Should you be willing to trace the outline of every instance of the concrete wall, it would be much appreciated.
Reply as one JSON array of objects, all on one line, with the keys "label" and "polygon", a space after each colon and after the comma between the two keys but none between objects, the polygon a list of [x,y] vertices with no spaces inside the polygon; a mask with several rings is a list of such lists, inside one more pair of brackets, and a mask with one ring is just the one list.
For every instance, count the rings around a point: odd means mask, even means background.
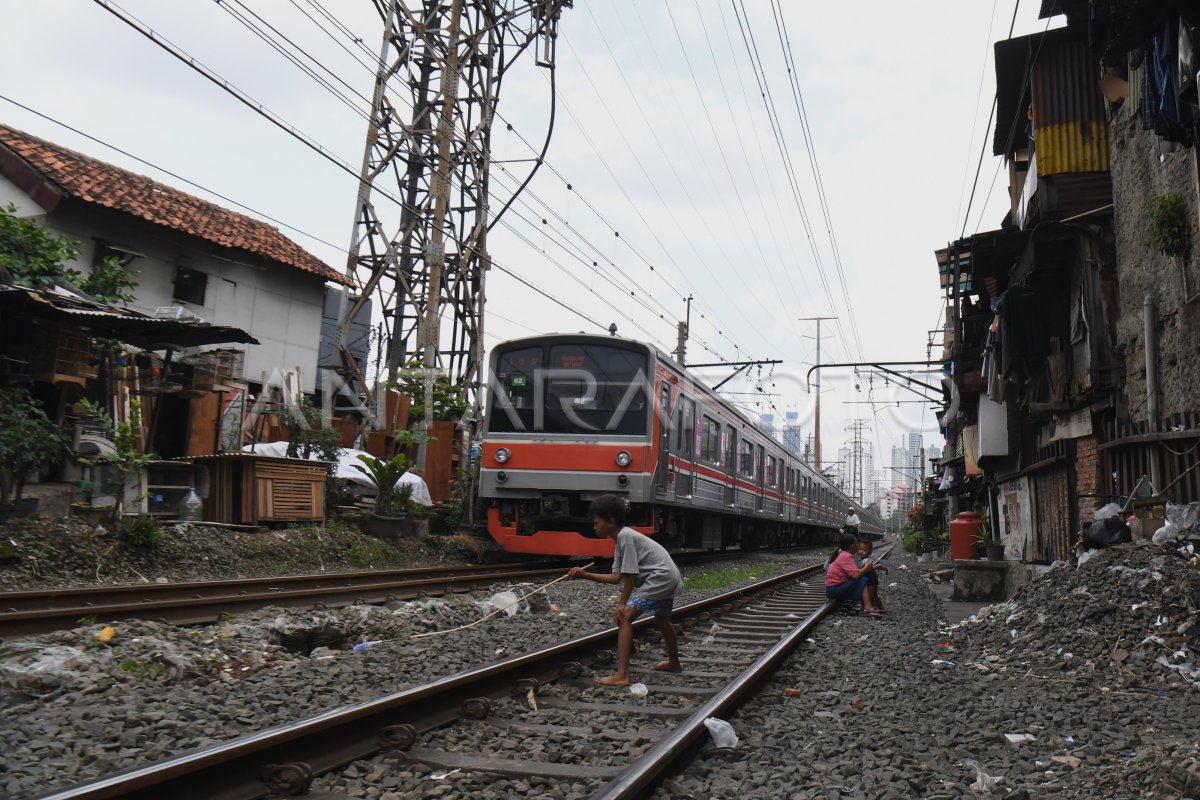
[{"label": "concrete wall", "polygon": [[1126,395],[1133,420],[1146,420],[1143,318],[1143,300],[1148,293],[1155,299],[1159,321],[1159,349],[1160,409],[1163,416],[1200,408],[1200,399],[1195,396],[1195,385],[1200,372],[1200,299],[1186,305],[1180,265],[1150,247],[1151,223],[1145,206],[1152,196],[1174,193],[1181,195],[1189,206],[1193,233],[1191,259],[1186,265],[1191,292],[1200,292],[1200,236],[1196,236],[1198,204],[1194,149],[1159,155],[1157,136],[1143,130],[1136,110],[1125,103],[1111,122],[1116,252],[1120,289],[1120,315],[1117,327],[1117,346],[1124,351],[1126,374]]},{"label": "concrete wall", "polygon": [[[303,389],[311,392],[315,386],[325,279],[239,251],[230,250],[111,210],[73,200],[65,200],[43,220],[54,232],[82,241],[82,251],[74,267],[87,275],[95,258],[98,238],[141,253],[129,266],[139,272],[135,300],[129,307],[152,315],[159,306],[183,306],[211,324],[241,327],[260,341],[262,345],[228,345],[246,348],[245,377],[257,383],[264,372],[301,367]],[[179,264],[208,275],[203,304],[184,303],[174,298],[174,277]],[[8,181],[0,177],[0,203],[15,202],[21,215],[40,216],[45,212]]]}]

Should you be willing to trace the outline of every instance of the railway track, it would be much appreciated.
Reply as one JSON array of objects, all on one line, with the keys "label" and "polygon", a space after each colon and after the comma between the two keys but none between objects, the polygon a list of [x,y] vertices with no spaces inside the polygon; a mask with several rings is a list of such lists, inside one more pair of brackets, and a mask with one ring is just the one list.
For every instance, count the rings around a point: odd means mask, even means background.
[{"label": "railway track", "polygon": [[[647,683],[647,695],[637,699],[628,690],[594,685],[590,674],[610,671],[615,628],[452,675],[409,689],[43,796],[47,800],[96,800],[117,797],[234,800],[338,790],[337,768],[374,757],[370,770],[394,770],[419,764],[453,776],[456,771],[541,780],[582,782],[609,800],[641,796],[666,772],[697,751],[708,735],[704,719],[724,716],[747,699],[832,608],[825,600],[820,566],[810,566],[677,609],[674,616],[684,631],[680,647],[688,672],[676,674],[649,671],[652,659],[634,656],[634,679]],[[419,783],[394,789],[417,796],[430,786]],[[616,753],[616,758],[597,761],[596,753]],[[642,618],[634,626],[642,631],[651,621]],[[556,743],[550,748],[530,745],[544,740]],[[472,791],[463,784],[455,794]]]},{"label": "railway track", "polygon": [[[574,562],[558,561],[428,568],[178,583],[121,585],[5,592],[0,595],[0,638],[20,637],[75,627],[83,618],[106,622],[132,618],[161,620],[180,625],[212,623],[227,615],[268,606],[301,607],[336,607],[362,603],[376,603],[474,591],[504,581],[526,581],[558,577]],[[677,556],[677,562],[686,565],[735,556],[731,553],[688,553]]]},{"label": "railway track", "polygon": [[22,636],[77,626],[81,617],[105,621],[135,618],[161,619],[175,624],[197,624],[214,622],[224,615],[274,605],[289,607],[335,607],[360,603],[372,603],[474,591],[496,582],[537,580],[561,575],[565,568],[560,564],[524,563],[476,566],[462,566],[200,582],[89,587],[43,591],[17,591],[0,594],[0,637]]}]

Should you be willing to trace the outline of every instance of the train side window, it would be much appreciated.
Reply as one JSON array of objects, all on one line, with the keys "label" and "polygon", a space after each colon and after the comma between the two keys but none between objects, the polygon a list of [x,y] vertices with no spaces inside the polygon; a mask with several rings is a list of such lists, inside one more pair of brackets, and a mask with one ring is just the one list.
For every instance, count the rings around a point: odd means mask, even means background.
[{"label": "train side window", "polygon": [[775,457],[767,455],[766,460],[766,486],[773,488],[777,487],[777,461]]},{"label": "train side window", "polygon": [[741,475],[745,477],[753,477],[753,444],[743,439],[738,446],[738,462],[739,466],[738,470]]},{"label": "train side window", "polygon": [[706,415],[702,415],[701,459],[713,463],[719,463],[720,457],[720,424]]},{"label": "train side window", "polygon": [[763,473],[764,461],[763,457],[764,453],[762,445],[755,445],[755,479],[757,483],[762,484],[763,480]]}]

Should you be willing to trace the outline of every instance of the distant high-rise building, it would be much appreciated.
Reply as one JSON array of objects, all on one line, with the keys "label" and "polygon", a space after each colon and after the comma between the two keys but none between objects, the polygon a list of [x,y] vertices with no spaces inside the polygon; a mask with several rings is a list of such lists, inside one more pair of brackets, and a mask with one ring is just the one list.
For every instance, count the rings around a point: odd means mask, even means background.
[{"label": "distant high-rise building", "polygon": [[904,444],[905,448],[912,454],[919,454],[923,449],[923,435],[918,432],[910,432],[905,435]]},{"label": "distant high-rise building", "polygon": [[789,411],[785,413],[785,421],[783,429],[783,444],[786,450],[795,455],[800,455],[803,448],[802,435],[799,422],[799,413],[794,411]]},{"label": "distant high-rise building", "polygon": [[912,479],[911,463],[908,451],[902,447],[893,446],[891,453],[891,459],[890,476],[885,483],[895,486],[908,487],[916,483]]},{"label": "distant high-rise building", "polygon": [[769,437],[773,439],[775,438],[776,430],[774,414],[760,414],[759,428]]}]

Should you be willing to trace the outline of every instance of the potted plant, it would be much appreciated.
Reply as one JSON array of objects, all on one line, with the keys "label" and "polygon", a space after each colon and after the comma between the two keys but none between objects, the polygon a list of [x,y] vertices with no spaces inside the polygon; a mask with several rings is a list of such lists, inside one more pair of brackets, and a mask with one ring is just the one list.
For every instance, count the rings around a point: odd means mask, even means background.
[{"label": "potted plant", "polygon": [[992,533],[986,522],[982,526],[977,542],[977,549],[981,549],[985,551],[987,560],[994,561],[1005,561],[1005,545],[1003,541],[999,536]]},{"label": "potted plant", "polygon": [[22,388],[0,389],[0,519],[30,515],[37,509],[37,498],[22,499],[22,493],[28,476],[59,463],[68,451],[65,433],[50,420],[28,391]]},{"label": "potted plant", "polygon": [[125,505],[132,500],[138,506],[133,513],[139,513],[142,501],[147,495],[132,488],[141,484],[140,477],[136,484],[130,477],[144,474],[151,463],[159,458],[154,452],[143,453],[138,445],[140,421],[142,417],[141,403],[135,400],[130,403],[129,419],[116,422],[106,409],[99,404],[83,398],[79,404],[102,429],[113,445],[113,452],[92,459],[80,460],[92,466],[103,463],[112,467],[117,475],[116,503],[113,509],[113,518],[119,520],[128,510]]},{"label": "potted plant", "polygon": [[411,514],[412,498],[412,486],[408,484],[397,486],[399,480],[410,467],[406,455],[399,453],[387,461],[362,453],[356,458],[363,463],[352,465],[375,485],[377,493],[372,515],[367,519],[366,532],[382,538],[395,539],[413,534],[413,523]]}]

